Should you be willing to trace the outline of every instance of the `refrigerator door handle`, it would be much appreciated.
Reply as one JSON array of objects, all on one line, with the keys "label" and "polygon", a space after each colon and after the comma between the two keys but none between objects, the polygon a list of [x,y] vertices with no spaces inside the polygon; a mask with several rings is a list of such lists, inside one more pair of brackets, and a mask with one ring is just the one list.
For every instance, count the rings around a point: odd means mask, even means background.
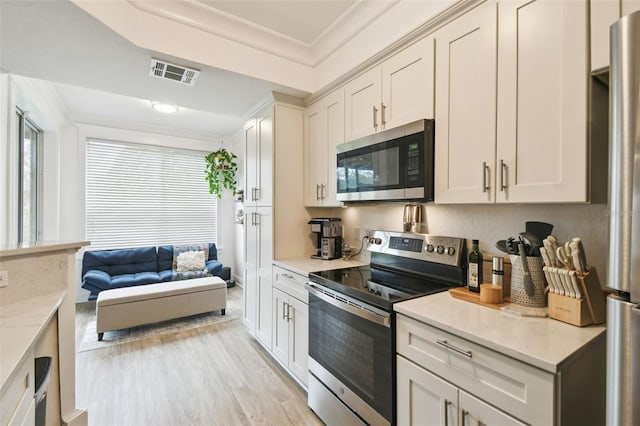
[{"label": "refrigerator door handle", "polygon": [[640,425],[640,405],[636,399],[640,392],[640,340],[640,305],[631,303],[616,295],[610,295],[607,299],[607,395],[606,422],[607,426],[622,425]]}]

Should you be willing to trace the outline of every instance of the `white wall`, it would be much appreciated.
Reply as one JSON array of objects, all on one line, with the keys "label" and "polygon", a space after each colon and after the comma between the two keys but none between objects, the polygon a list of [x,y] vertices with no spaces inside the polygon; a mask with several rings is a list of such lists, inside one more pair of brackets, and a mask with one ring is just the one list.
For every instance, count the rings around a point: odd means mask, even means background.
[{"label": "white wall", "polygon": [[1,74],[0,82],[0,125],[3,130],[1,135],[0,176],[0,208],[2,212],[0,219],[0,244],[11,246],[17,242],[18,230],[18,179],[19,143],[17,136],[15,115],[17,107],[26,112],[35,125],[43,131],[43,172],[41,196],[42,219],[39,240],[52,241],[64,239],[64,235],[60,233],[60,197],[64,189],[60,184],[61,173],[59,160],[60,150],[64,143],[64,130],[67,126],[67,112],[48,82],[13,75]]},{"label": "white wall", "polygon": [[[596,266],[601,281],[601,285],[605,287],[608,226],[607,204],[581,205],[424,205],[426,216],[426,233],[440,235],[466,238],[469,248],[473,239],[480,239],[480,250],[485,253],[502,254],[495,247],[495,242],[510,237],[518,237],[519,232],[525,231],[525,221],[539,221],[554,224],[553,234],[562,242],[574,237],[579,237],[583,240],[589,264]],[[333,209],[333,213],[343,217],[345,238],[354,247],[359,247],[359,241],[365,229],[402,231],[403,203],[395,203]]]}]

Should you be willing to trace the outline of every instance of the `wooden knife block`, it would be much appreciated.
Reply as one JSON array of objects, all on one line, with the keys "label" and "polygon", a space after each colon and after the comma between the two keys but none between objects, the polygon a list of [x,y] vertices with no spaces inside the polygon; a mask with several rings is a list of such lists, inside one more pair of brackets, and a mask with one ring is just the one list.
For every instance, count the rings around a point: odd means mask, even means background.
[{"label": "wooden knife block", "polygon": [[549,317],[577,326],[584,326],[604,323],[606,319],[605,302],[605,298],[600,285],[596,269],[592,267],[589,272],[582,276],[577,276],[583,298],[579,299],[573,298],[553,293],[548,293],[548,313]]}]

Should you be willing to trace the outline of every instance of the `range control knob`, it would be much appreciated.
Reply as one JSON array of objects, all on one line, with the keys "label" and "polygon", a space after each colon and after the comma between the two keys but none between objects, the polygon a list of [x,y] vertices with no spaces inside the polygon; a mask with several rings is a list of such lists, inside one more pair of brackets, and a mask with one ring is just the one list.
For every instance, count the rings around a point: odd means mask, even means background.
[{"label": "range control knob", "polygon": [[456,250],[454,247],[449,247],[448,249],[448,253],[451,257],[452,256],[455,254]]},{"label": "range control knob", "polygon": [[443,254],[445,249],[444,248],[443,246],[439,245],[438,245],[436,249],[437,253],[439,254]]},{"label": "range control knob", "polygon": [[434,246],[431,244],[427,244],[426,249],[427,252],[432,253],[434,250]]}]

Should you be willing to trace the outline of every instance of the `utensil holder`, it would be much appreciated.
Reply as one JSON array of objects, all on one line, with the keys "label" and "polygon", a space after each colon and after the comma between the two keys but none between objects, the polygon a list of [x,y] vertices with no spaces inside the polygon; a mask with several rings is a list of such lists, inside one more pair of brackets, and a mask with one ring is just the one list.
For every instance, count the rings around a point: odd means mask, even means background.
[{"label": "utensil holder", "polygon": [[529,297],[524,288],[524,274],[521,256],[510,256],[512,265],[511,286],[510,301],[514,303],[525,306],[534,307],[546,307],[545,291],[546,283],[543,271],[543,261],[541,257],[534,257],[530,256],[526,257],[528,269],[534,286],[534,294]]},{"label": "utensil holder", "polygon": [[564,322],[581,327],[593,324],[600,324],[606,322],[605,299],[601,289],[598,276],[596,269],[593,266],[586,274],[577,276],[582,298],[579,299],[552,293],[549,293],[549,317]]}]

